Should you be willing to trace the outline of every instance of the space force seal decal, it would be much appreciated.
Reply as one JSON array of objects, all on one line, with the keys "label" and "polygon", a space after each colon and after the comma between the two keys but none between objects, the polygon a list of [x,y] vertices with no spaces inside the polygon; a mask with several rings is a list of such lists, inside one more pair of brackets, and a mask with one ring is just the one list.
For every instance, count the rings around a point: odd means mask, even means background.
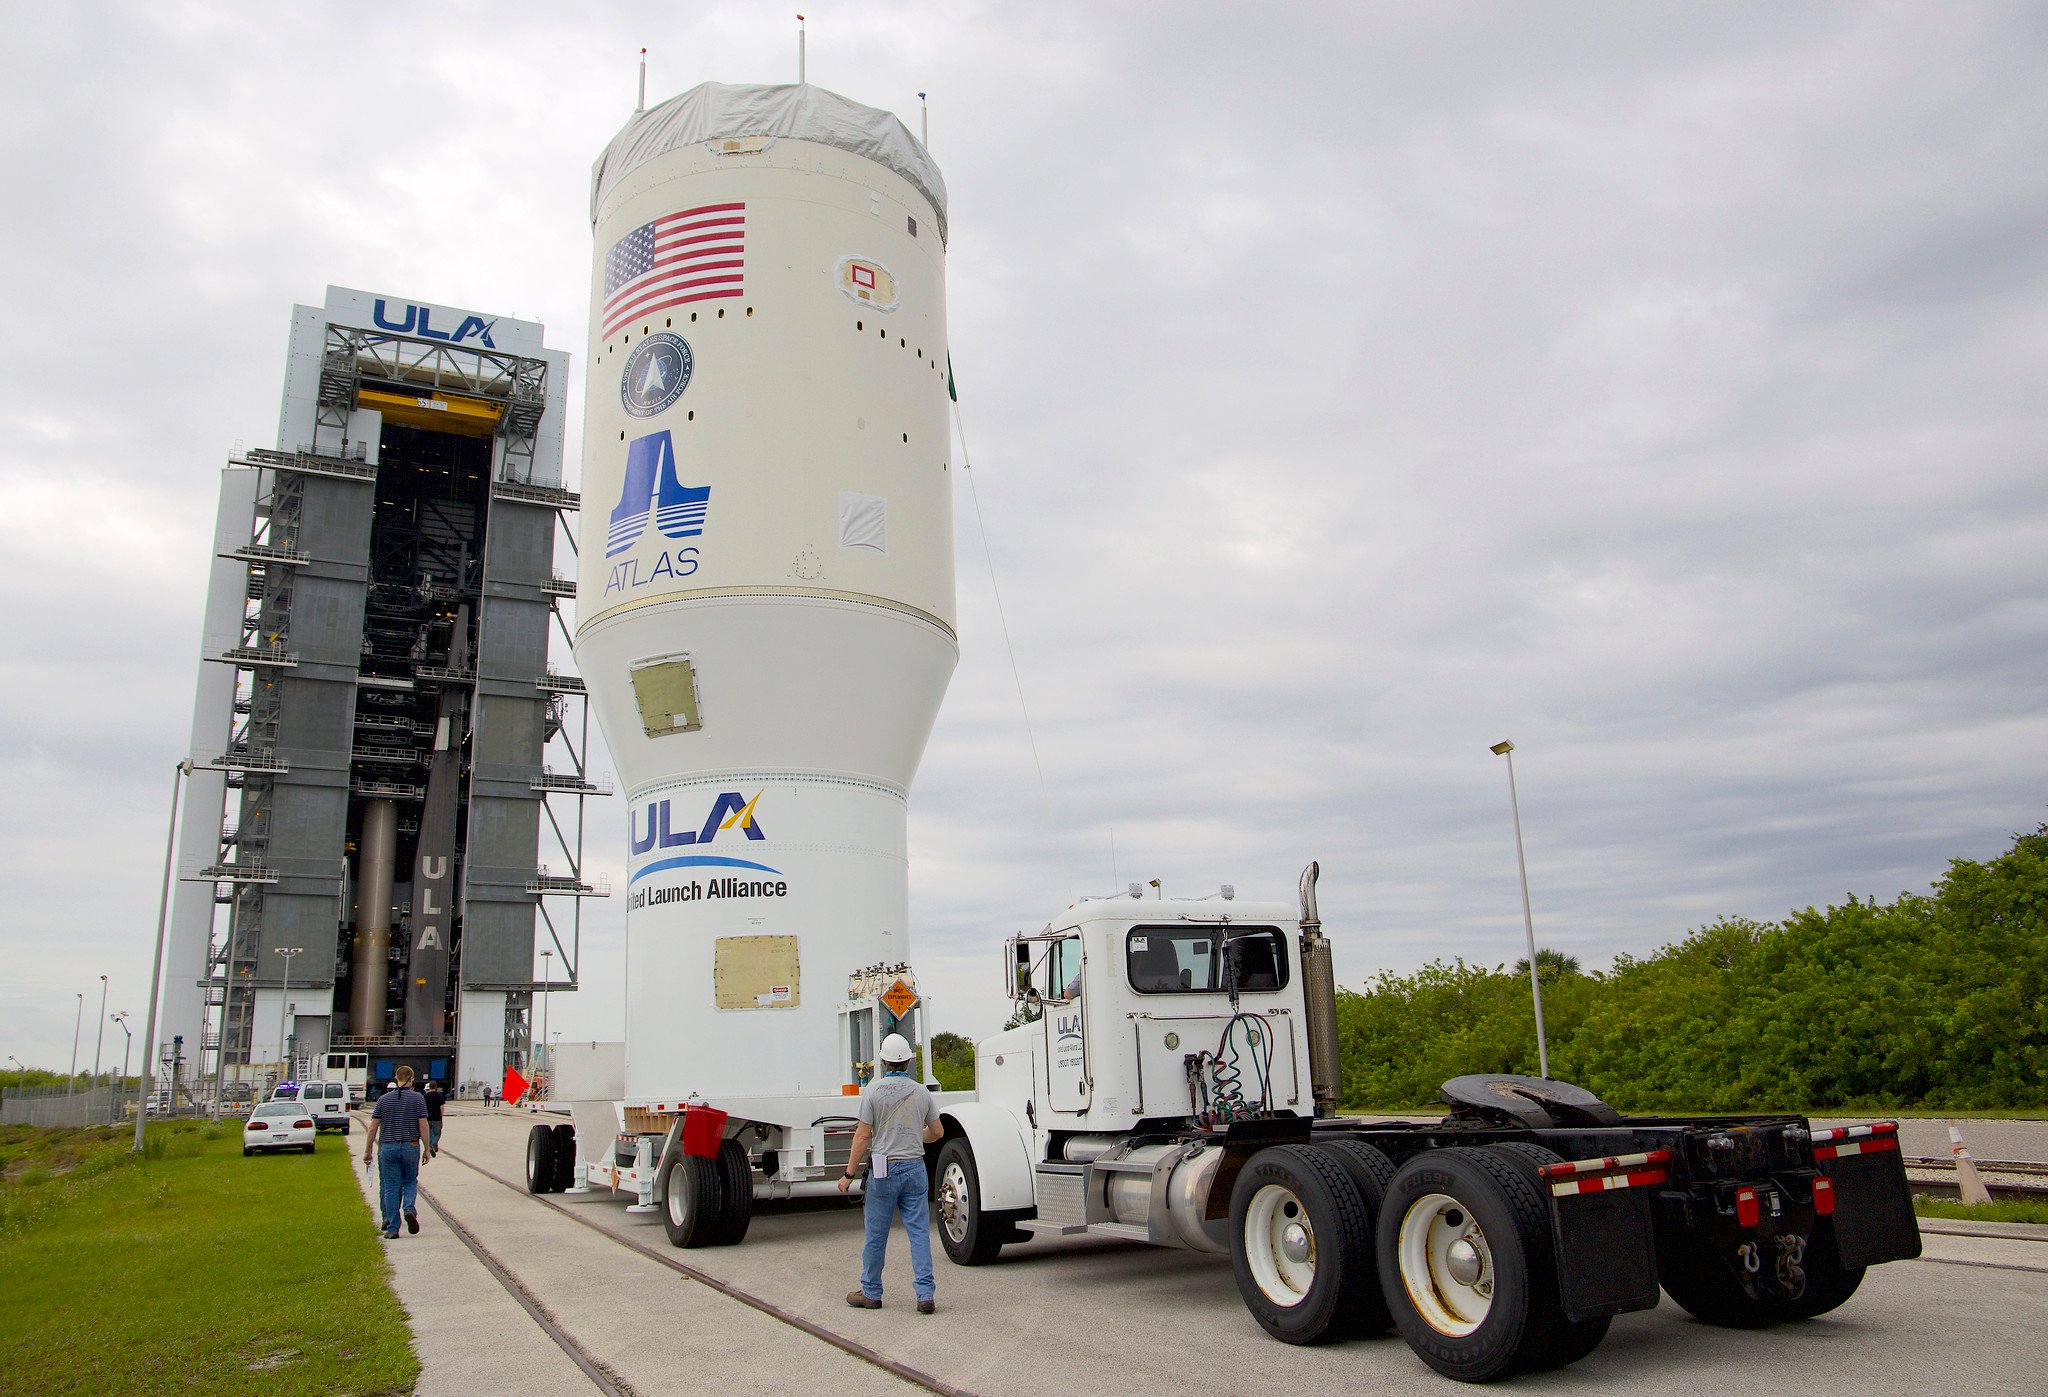
[{"label": "space force seal decal", "polygon": [[675,403],[689,385],[694,365],[693,353],[687,342],[672,333],[657,332],[642,340],[627,356],[620,382],[622,405],[628,414],[641,418],[657,415]]}]

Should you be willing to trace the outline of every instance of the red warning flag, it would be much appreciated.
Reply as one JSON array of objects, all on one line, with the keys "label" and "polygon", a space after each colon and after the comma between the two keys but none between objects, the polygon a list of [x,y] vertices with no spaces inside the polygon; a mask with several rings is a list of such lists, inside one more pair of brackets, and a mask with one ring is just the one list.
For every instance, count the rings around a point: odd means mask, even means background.
[{"label": "red warning flag", "polygon": [[508,1104],[517,1105],[520,1099],[529,1089],[530,1084],[515,1068],[507,1067],[502,1088],[502,1097]]}]

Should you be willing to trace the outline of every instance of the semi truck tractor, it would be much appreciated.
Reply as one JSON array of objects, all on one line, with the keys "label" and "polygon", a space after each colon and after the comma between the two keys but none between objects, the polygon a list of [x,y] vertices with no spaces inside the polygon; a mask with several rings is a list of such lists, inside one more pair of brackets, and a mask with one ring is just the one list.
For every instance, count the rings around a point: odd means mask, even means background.
[{"label": "semi truck tractor", "polygon": [[1703,1322],[1745,1328],[1813,1318],[1846,1302],[1870,1265],[1919,1255],[1919,1239],[1893,1121],[1817,1130],[1803,1116],[1625,1117],[1586,1091],[1560,1081],[1509,1075],[1458,1077],[1441,1088],[1449,1112],[1437,1120],[1390,1121],[1342,1118],[1330,945],[1320,929],[1311,864],[1295,905],[1208,899],[1087,899],[1004,947],[1003,973],[1018,1011],[1013,1026],[978,1043],[975,1099],[943,1105],[944,1137],[933,1149],[934,1214],[948,1257],[963,1266],[995,1263],[1004,1247],[1037,1236],[1101,1236],[1229,1256],[1243,1304],[1272,1337],[1300,1345],[1397,1329],[1419,1358],[1445,1376],[1477,1382],[1570,1364],[1600,1344],[1614,1315],[1657,1305],[1660,1289]]}]

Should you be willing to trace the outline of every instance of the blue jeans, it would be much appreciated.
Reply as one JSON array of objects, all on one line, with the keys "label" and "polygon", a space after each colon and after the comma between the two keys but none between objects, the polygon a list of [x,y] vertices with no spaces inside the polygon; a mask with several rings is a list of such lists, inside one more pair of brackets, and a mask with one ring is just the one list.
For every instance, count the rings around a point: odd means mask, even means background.
[{"label": "blue jeans", "polygon": [[387,1235],[395,1236],[403,1214],[415,1211],[420,1154],[418,1143],[395,1144],[386,1142],[379,1146],[380,1196],[383,1226]]},{"label": "blue jeans", "polygon": [[860,1289],[870,1299],[882,1298],[882,1273],[889,1231],[893,1219],[900,1211],[909,1240],[916,1298],[921,1301],[934,1299],[935,1288],[929,1231],[928,1176],[924,1161],[890,1161],[886,1178],[870,1177],[866,1183],[864,1210],[865,1232]]},{"label": "blue jeans", "polygon": [[429,1133],[428,1141],[430,1153],[437,1154],[443,1127],[443,1120],[431,1120],[426,1123]]}]

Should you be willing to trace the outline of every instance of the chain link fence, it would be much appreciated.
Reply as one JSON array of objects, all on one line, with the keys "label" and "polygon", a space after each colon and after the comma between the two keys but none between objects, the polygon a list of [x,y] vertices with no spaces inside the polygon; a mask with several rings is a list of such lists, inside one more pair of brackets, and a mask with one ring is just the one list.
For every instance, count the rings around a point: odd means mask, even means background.
[{"label": "chain link fence", "polygon": [[60,1086],[20,1088],[11,1086],[0,1091],[0,1124],[18,1124],[42,1127],[73,1127],[118,1124],[132,1120],[140,1086],[132,1083],[113,1083],[81,1091]]}]

